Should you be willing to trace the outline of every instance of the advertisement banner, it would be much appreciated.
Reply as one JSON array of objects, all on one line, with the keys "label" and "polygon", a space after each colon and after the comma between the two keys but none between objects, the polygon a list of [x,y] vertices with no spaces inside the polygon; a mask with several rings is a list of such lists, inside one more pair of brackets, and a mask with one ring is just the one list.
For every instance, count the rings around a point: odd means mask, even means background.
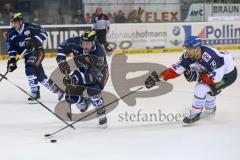
[{"label": "advertisement banner", "polygon": [[207,5],[209,6],[205,9],[211,10],[210,14],[208,15],[211,16],[238,16],[240,13],[240,4],[236,4],[238,3],[234,4],[217,4]]},{"label": "advertisement banner", "polygon": [[[121,10],[124,14],[127,19],[130,19],[134,17],[138,17],[139,16],[142,22],[176,22],[180,21],[180,4],[171,4],[165,3],[167,4],[155,3],[145,3],[147,4],[141,3],[126,4],[124,3],[102,3],[101,6],[103,13],[107,14],[110,18],[113,17]],[[84,6],[86,13],[91,15],[95,12],[97,7],[99,7],[100,6],[96,3],[94,4],[90,3],[91,4],[87,3],[88,4],[84,4]]]},{"label": "advertisement banner", "polygon": [[199,22],[204,21],[204,4],[198,3],[185,3],[181,4],[181,21],[190,22]]},{"label": "advertisement banner", "polygon": [[[144,52],[151,49],[158,50],[167,49],[171,49],[173,52],[176,49],[182,48],[184,42],[187,37],[191,35],[196,35],[202,38],[202,44],[222,47],[223,46],[230,45],[235,46],[240,44],[240,22],[192,22],[190,23],[146,23],[118,24],[111,24],[107,39],[111,46],[116,52],[121,51],[125,51],[134,53],[139,52]],[[72,26],[66,25],[59,26],[45,26],[48,34],[48,39],[44,43],[44,47],[46,50],[46,52],[57,53],[57,48],[60,43],[68,38],[76,36],[80,36],[83,31],[91,28],[91,25],[76,25]],[[1,37],[1,54],[6,54],[6,41]],[[2,33],[7,30],[2,28],[0,31],[1,35]]]},{"label": "advertisement banner", "polygon": [[112,24],[110,32],[108,36],[108,40],[110,41],[113,48],[122,50],[135,49],[145,49],[168,48],[181,48],[186,38],[191,35],[196,35],[202,38],[203,44],[208,45],[240,45],[240,22],[229,22],[225,23],[219,22],[193,22],[191,23],[170,23],[148,24],[147,23],[141,24]]}]

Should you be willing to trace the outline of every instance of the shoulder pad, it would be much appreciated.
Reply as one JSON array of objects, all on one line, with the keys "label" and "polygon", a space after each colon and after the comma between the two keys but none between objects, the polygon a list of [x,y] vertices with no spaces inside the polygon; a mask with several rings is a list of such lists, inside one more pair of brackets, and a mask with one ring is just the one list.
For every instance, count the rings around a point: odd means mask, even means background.
[{"label": "shoulder pad", "polygon": [[8,39],[12,40],[16,37],[15,30],[16,29],[12,28],[8,31],[7,36],[8,38],[6,39],[10,40]]}]

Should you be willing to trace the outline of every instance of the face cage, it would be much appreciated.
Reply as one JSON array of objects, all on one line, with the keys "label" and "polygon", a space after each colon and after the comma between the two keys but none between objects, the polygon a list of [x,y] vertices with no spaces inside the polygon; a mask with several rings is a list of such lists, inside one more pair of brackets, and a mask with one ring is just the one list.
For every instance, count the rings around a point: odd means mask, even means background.
[{"label": "face cage", "polygon": [[[85,53],[86,54],[90,53],[96,46],[96,45],[95,41],[91,41],[92,42],[92,46],[90,51]],[[81,46],[83,46],[82,43]],[[85,41],[88,42],[89,42],[89,41]]]},{"label": "face cage", "polygon": [[21,21],[24,22],[21,20],[17,20],[15,21],[10,21],[10,26],[14,28],[17,26],[15,26],[15,22],[17,22],[18,21],[20,25],[20,27],[21,29],[22,24],[20,24]]}]

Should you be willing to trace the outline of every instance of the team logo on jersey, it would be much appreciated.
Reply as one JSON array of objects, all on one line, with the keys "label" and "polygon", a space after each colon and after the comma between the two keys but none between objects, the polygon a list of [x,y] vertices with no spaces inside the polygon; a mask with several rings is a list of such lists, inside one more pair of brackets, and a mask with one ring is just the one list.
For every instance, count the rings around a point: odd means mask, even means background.
[{"label": "team logo on jersey", "polygon": [[210,64],[212,70],[216,69],[217,67],[216,61],[214,59]]},{"label": "team logo on jersey", "polygon": [[24,47],[25,46],[25,42],[23,41],[18,43],[20,44],[19,45],[20,47]]},{"label": "team logo on jersey", "polygon": [[206,62],[210,62],[208,61],[212,58],[211,57],[208,53],[204,52],[202,56],[202,59]]}]

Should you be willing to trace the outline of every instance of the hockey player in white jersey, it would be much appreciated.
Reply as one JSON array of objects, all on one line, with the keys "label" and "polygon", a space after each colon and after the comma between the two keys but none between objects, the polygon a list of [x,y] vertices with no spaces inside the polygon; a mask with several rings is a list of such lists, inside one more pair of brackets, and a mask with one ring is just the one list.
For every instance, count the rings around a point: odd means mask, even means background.
[{"label": "hockey player in white jersey", "polygon": [[163,72],[159,74],[157,72],[153,71],[150,76],[146,79],[145,84],[148,89],[154,86],[156,82],[163,80],[168,81],[166,80],[172,79],[184,74],[185,78],[190,82],[197,82],[194,90],[194,94],[191,111],[189,115],[183,119],[183,123],[192,123],[200,119],[201,112],[204,108],[207,113],[212,113],[216,111],[216,96],[225,88],[230,85],[236,80],[237,76],[237,70],[232,56],[226,51],[222,52],[210,47],[205,46],[201,45],[201,39],[197,36],[190,36],[185,40],[184,46],[186,50],[181,57],[179,61],[171,66]]}]

